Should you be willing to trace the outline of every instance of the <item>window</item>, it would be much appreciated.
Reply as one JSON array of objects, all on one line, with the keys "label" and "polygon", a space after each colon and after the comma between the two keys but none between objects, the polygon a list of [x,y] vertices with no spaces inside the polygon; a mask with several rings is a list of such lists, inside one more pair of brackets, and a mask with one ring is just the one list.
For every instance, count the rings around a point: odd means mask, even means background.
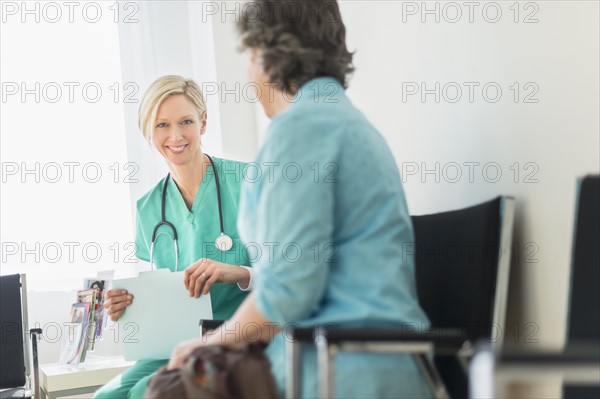
[{"label": "window", "polygon": [[131,212],[130,184],[138,178],[140,167],[128,161],[126,146],[123,101],[133,93],[132,87],[122,83],[119,40],[119,27],[114,18],[123,19],[129,10],[108,2],[3,2],[1,34],[1,79],[2,83],[1,138],[2,189],[1,194],[1,274],[28,273],[29,290],[73,289],[81,285],[83,277],[94,276],[98,270],[111,269],[127,263],[133,252],[133,218]]}]

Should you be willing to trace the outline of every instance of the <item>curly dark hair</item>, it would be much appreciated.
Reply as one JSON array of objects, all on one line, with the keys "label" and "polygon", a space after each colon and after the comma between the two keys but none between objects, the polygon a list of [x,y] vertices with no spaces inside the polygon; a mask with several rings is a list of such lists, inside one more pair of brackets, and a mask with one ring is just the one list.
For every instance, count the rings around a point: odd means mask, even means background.
[{"label": "curly dark hair", "polygon": [[353,54],[348,51],[345,42],[346,30],[342,21],[337,1],[327,0],[256,0],[245,3],[238,19],[237,28],[241,38],[241,49],[261,49],[270,83],[276,84],[285,91],[294,93],[306,82],[317,77],[327,76],[335,78],[346,88],[347,84],[347,75],[354,71],[352,60]]}]

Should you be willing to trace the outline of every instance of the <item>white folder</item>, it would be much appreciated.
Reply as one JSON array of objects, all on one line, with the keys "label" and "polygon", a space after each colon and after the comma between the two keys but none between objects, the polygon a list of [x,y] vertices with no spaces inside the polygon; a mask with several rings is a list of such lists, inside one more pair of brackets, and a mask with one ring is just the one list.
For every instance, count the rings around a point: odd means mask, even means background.
[{"label": "white folder", "polygon": [[118,321],[119,329],[118,338],[125,360],[160,359],[169,359],[174,347],[183,341],[200,337],[199,319],[213,319],[210,294],[203,295],[199,298],[190,297],[184,286],[184,272],[172,272],[167,269],[161,269],[153,271],[140,273],[138,277],[125,279],[113,280],[113,289],[125,289],[133,296],[133,300]]}]

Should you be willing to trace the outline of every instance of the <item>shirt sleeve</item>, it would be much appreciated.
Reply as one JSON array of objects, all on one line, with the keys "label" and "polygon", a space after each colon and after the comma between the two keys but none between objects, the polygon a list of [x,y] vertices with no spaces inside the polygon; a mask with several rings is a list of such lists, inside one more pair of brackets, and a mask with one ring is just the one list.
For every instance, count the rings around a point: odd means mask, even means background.
[{"label": "shirt sleeve", "polygon": [[150,262],[149,248],[148,243],[150,239],[146,234],[150,234],[144,232],[143,227],[141,221],[139,209],[136,213],[136,223],[135,246],[135,253],[137,258],[143,261]]},{"label": "shirt sleeve", "polygon": [[247,287],[246,288],[242,288],[242,287],[238,282],[238,287],[240,290],[245,292],[250,291],[253,289],[253,285],[254,283],[256,270],[251,267],[245,266],[239,266],[245,268],[249,273],[249,282]]},{"label": "shirt sleeve", "polygon": [[255,203],[257,215],[255,224],[252,228],[255,243],[260,247],[261,253],[254,265],[258,272],[253,291],[257,299],[257,305],[262,314],[273,322],[282,324],[304,320],[317,313],[324,296],[333,260],[326,255],[333,242],[335,177],[324,178],[323,167],[328,164],[335,164],[334,153],[337,146],[329,137],[295,118],[286,122],[273,123],[270,138],[264,145],[258,160],[258,165],[272,165],[273,174],[263,171]]}]

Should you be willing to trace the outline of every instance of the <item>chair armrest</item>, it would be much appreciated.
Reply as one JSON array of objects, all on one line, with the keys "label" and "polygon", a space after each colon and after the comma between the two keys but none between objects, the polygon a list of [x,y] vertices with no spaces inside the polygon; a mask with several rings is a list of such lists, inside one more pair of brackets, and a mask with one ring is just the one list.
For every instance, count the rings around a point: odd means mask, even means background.
[{"label": "chair armrest", "polygon": [[202,319],[199,321],[199,325],[201,328],[202,334],[207,333],[205,332],[211,331],[216,329],[222,324],[226,321],[224,320],[216,320],[206,319]]},{"label": "chair armrest", "polygon": [[300,343],[314,343],[317,351],[318,389],[319,397],[332,397],[331,366],[333,357],[337,351],[368,352],[391,354],[404,354],[413,356],[422,371],[436,398],[449,398],[447,390],[442,379],[429,354],[433,353],[437,355],[448,356],[461,356],[468,339],[466,333],[458,329],[441,328],[422,331],[416,331],[413,326],[407,326],[392,328],[341,328],[332,324],[311,328],[287,328],[287,348],[288,352],[286,368],[287,382],[286,388],[290,393],[288,397],[293,398],[299,396],[300,386],[298,382],[301,376],[299,371]]},{"label": "chair armrest", "polygon": [[33,335],[42,334],[42,329],[40,328],[32,328],[34,329],[30,329],[30,334]]},{"label": "chair armrest", "polygon": [[[537,381],[560,380],[563,384],[576,385],[600,385],[600,345],[596,342],[579,342],[569,345],[563,350],[551,350],[510,347],[500,351],[494,351],[488,343],[477,343],[476,352],[470,367],[470,372],[473,392],[481,393],[480,397],[491,394],[501,397],[511,383],[522,382],[530,383]],[[482,381],[493,381],[493,384],[480,383]]]},{"label": "chair armrest", "polygon": [[582,366],[594,366],[599,367],[600,363],[600,344],[597,342],[581,342],[568,345],[561,351],[519,350],[515,348],[508,349],[501,352],[497,355],[497,362],[499,365],[524,366],[535,368],[537,366],[559,367]]},{"label": "chair armrest", "polygon": [[456,353],[463,348],[468,339],[467,334],[463,331],[458,329],[442,328],[435,328],[419,332],[405,328],[358,328],[346,329],[333,326],[313,328],[301,328],[291,329],[290,333],[293,340],[305,343],[315,342],[318,333],[330,344],[340,344],[348,342],[393,343],[405,343],[428,342],[434,345],[436,353]]}]

